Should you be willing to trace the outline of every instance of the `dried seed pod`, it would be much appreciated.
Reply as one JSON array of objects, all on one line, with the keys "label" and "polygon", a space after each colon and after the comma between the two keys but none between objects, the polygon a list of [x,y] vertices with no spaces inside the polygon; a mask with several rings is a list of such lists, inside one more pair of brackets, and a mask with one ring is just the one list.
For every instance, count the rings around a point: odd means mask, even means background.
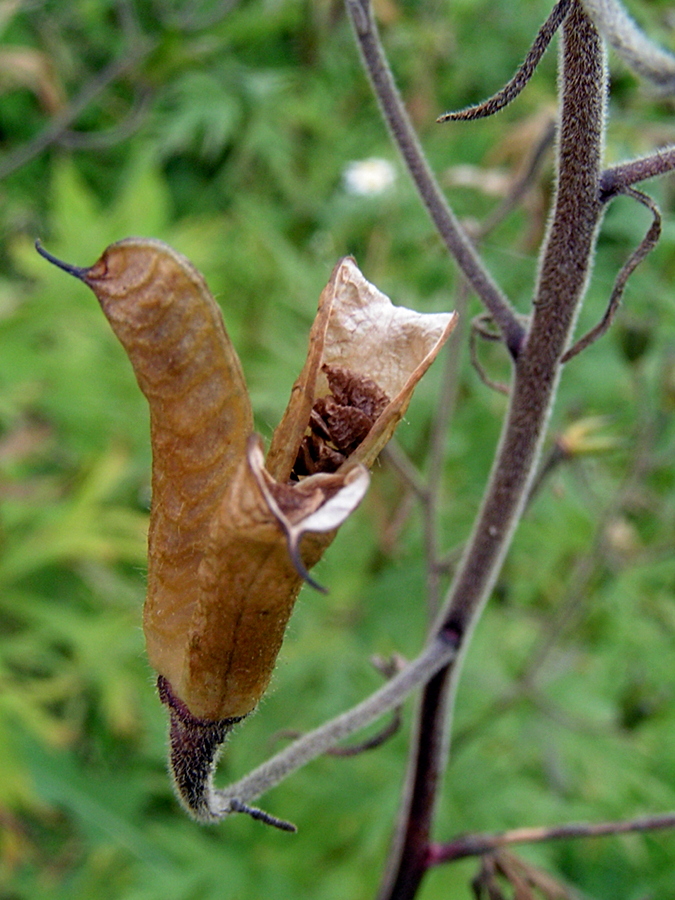
[{"label": "dried seed pod", "polygon": [[[352,259],[338,263],[321,297],[305,365],[293,389],[287,411],[274,434],[266,465],[259,440],[252,433],[252,414],[239,360],[228,338],[220,312],[203,279],[186,259],[159,241],[130,238],[111,245],[90,269],[61,263],[37,245],[42,255],[86,283],[95,293],[108,320],[127,353],[150,407],[153,463],[148,563],[148,591],[144,611],[144,626],[149,658],[159,675],[160,698],[169,708],[171,719],[171,764],[181,801],[200,821],[213,821],[235,808],[220,809],[210,786],[217,747],[234,724],[253,709],[268,685],[289,617],[303,580],[318,587],[309,574],[344,520],[358,506],[368,487],[370,466],[402,417],[415,387],[455,325],[456,314],[421,314],[395,306],[363,278]],[[288,825],[242,805],[241,810],[283,828]]]},{"label": "dried seed pod", "polygon": [[317,399],[328,394],[335,388],[346,405],[359,407],[359,391],[356,385],[369,385],[366,393],[372,401],[373,427],[348,458],[349,463],[360,462],[369,467],[390,438],[406,410],[414,389],[435,358],[457,323],[457,313],[424,314],[392,304],[389,298],[366,280],[351,257],[346,257],[337,264],[320,298],[318,311],[311,331],[306,363],[292,390],[287,409],[273,436],[267,459],[267,469],[279,481],[289,479],[305,437],[312,409]]},{"label": "dried seed pod", "polygon": [[[169,678],[175,690],[195,715],[204,718],[227,718],[243,716],[253,709],[267,687],[290,614],[304,579],[317,587],[306,570],[316,563],[342,523],[361,501],[368,487],[369,475],[363,466],[357,466],[342,474],[317,474],[293,485],[276,483],[264,468],[264,458],[259,441],[253,436],[246,453],[225,494],[212,526],[209,548],[199,571],[199,600],[191,625],[183,671]],[[300,539],[309,530],[312,535],[300,555]]]},{"label": "dried seed pod", "polygon": [[220,311],[201,275],[188,260],[160,241],[129,238],[109,246],[91,268],[77,268],[60,262],[41,250],[42,254],[90,286],[130,359],[140,387],[149,402],[153,461],[152,478],[152,504],[148,543],[148,586],[144,614],[144,628],[149,659],[154,668],[171,681],[182,667],[188,634],[198,599],[198,570],[204,556],[211,525],[224,493],[246,451],[246,443],[252,431],[252,411],[239,359],[228,337]]}]

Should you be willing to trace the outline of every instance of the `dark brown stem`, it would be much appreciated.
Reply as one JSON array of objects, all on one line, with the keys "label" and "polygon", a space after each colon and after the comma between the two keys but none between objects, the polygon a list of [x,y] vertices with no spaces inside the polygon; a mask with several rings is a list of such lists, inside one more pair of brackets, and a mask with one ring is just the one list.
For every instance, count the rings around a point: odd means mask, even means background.
[{"label": "dark brown stem", "polygon": [[654,201],[648,195],[628,187],[621,192],[646,206],[652,212],[653,220],[644,238],[622,267],[616,279],[605,314],[598,324],[575,343],[563,356],[562,362],[565,363],[584,350],[606,333],[618,312],[628,278],[655,247],[660,237],[661,231],[661,215]]},{"label": "dark brown stem", "polygon": [[357,744],[350,745],[345,747],[335,747],[328,751],[327,754],[338,757],[352,757],[380,747],[394,735],[397,733],[400,728],[402,720],[402,713],[400,708],[395,710],[390,722],[385,727],[369,738]]},{"label": "dark brown stem", "polygon": [[602,173],[600,181],[600,199],[604,202],[634,184],[675,170],[675,147],[667,147],[647,156],[626,162],[607,169]]},{"label": "dark brown stem", "polygon": [[451,121],[467,121],[490,116],[500,111],[513,101],[527,85],[554,35],[562,22],[569,9],[571,0],[558,0],[547,20],[540,29],[525,59],[509,82],[499,91],[488,99],[474,106],[461,110],[444,114],[436,120],[440,123]]},{"label": "dark brown stem", "polygon": [[[560,363],[587,282],[601,211],[598,188],[603,137],[606,84],[603,48],[596,30],[576,0],[564,22],[561,56],[561,100],[555,209],[543,250],[530,330],[516,362],[510,406],[484,501],[465,553],[436,626],[459,634],[464,650],[498,574],[531,485],[559,377]],[[440,774],[444,770],[448,728],[463,654],[433,678],[424,692],[413,742],[411,767],[398,827],[379,900],[406,900],[415,896],[426,867],[426,857]]]},{"label": "dark brown stem", "polygon": [[400,96],[384,54],[369,0],[345,0],[362,58],[392,137],[404,160],[421,198],[441,237],[473,289],[491,314],[502,334],[506,345],[515,359],[525,334],[522,326],[505,296],[492,278],[467,235],[450,208],[427,162]]},{"label": "dark brown stem", "polygon": [[430,846],[427,863],[429,867],[471,856],[477,856],[495,851],[506,846],[524,843],[539,843],[553,840],[596,837],[675,828],[675,812],[624,821],[593,824],[583,823],[570,823],[559,826],[547,827],[526,827],[498,833],[459,836],[448,843]]}]

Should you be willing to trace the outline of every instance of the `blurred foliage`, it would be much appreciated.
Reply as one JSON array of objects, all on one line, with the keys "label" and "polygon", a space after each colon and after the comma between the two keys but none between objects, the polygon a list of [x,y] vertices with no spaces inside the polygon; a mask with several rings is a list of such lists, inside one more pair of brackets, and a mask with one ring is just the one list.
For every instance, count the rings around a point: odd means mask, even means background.
[{"label": "blurred foliage", "polygon": [[[109,242],[131,234],[159,236],[201,268],[220,302],[252,390],[258,429],[269,437],[299,368],[318,294],[338,256],[353,252],[367,276],[400,303],[428,311],[454,305],[455,272],[391,149],[338,0],[249,0],[228,4],[195,0],[4,0],[0,5],[0,235],[0,899],[5,900],[221,900],[370,898],[376,889],[405,767],[407,729],[370,755],[317,761],[265,798],[266,807],[300,825],[292,838],[241,818],[211,829],[196,826],[177,808],[165,770],[165,716],[155,696],[140,631],[149,483],[148,416],[128,364],[89,292],[37,257],[31,243],[40,234],[51,252],[76,264],[91,264]],[[671,287],[675,273],[674,180],[647,185],[664,212],[664,239],[630,281],[623,309],[612,332],[566,368],[547,452],[570,444],[531,504],[469,655],[459,699],[455,748],[439,813],[437,835],[567,821],[615,819],[675,808],[675,627],[674,492],[675,328]],[[417,653],[427,628],[422,526],[405,487],[384,463],[362,510],[346,525],[318,575],[332,590],[326,599],[305,591],[292,621],[273,689],[228,748],[217,776],[222,783],[242,774],[279,746],[277,731],[310,728],[379,686],[369,654]],[[550,52],[522,98],[495,120],[440,128],[435,115],[485,97],[509,76],[549,8],[538,0],[518,7],[478,0],[377,0],[387,50],[426,148],[460,215],[479,220],[499,201],[499,186],[517,171],[555,103],[555,54]],[[523,847],[520,855],[595,898],[674,898],[672,833]],[[465,331],[452,352],[460,354],[457,406],[449,436],[439,543],[450,551],[466,539],[489,469],[506,400],[483,386],[469,365]],[[550,190],[550,160],[523,204],[483,245],[488,263],[523,313],[527,310]],[[607,157],[612,162],[673,140],[672,105],[646,96],[620,66],[614,75]],[[618,269],[649,225],[647,212],[619,199],[608,211],[581,331],[599,319]],[[418,390],[398,440],[423,468],[442,361]],[[344,167],[372,156],[391,161],[399,176],[385,193],[358,196],[345,190]],[[432,871],[420,898],[468,898],[476,860]],[[666,43],[673,12],[666,1],[651,3],[641,19]],[[491,374],[506,371],[500,350],[487,345],[480,356]],[[75,104],[92,85],[100,88],[81,110]]]}]

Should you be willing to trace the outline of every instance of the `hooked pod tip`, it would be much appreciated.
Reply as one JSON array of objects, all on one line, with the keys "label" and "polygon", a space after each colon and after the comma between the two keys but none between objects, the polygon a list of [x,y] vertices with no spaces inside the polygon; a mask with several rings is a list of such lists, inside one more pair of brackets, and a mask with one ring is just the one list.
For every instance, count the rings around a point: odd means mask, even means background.
[{"label": "hooked pod tip", "polygon": [[81,280],[85,281],[89,271],[89,268],[74,266],[59,259],[47,251],[42,245],[40,240],[36,239],[35,244],[35,248],[40,255],[48,261],[69,274]]}]

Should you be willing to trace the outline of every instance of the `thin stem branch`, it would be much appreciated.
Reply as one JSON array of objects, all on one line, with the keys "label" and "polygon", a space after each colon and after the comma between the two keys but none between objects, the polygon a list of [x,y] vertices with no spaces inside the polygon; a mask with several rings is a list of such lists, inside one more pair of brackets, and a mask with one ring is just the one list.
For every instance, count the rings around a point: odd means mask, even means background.
[{"label": "thin stem branch", "polygon": [[469,346],[470,360],[473,367],[482,383],[491,389],[508,396],[509,392],[509,385],[505,383],[495,381],[488,376],[478,357],[477,340],[479,336],[489,341],[495,340],[496,336],[485,331],[480,321],[481,317],[477,317],[472,321],[469,339]]},{"label": "thin stem branch", "polygon": [[500,90],[490,98],[474,106],[454,112],[445,113],[438,118],[437,122],[442,123],[448,121],[467,121],[490,116],[500,111],[512,102],[522,91],[527,85],[552,39],[568,11],[571,0],[558,0],[551,13],[540,29],[523,62],[509,82]]},{"label": "thin stem branch", "polygon": [[581,352],[605,334],[611,325],[619,309],[627,281],[630,276],[657,244],[661,233],[661,215],[654,201],[647,195],[632,188],[627,188],[620,192],[638,201],[651,211],[653,220],[645,236],[637,247],[631,254],[619,272],[612,290],[607,308],[600,322],[575,343],[563,356],[562,361],[564,364]]},{"label": "thin stem branch", "polygon": [[505,198],[495,208],[481,224],[477,233],[477,240],[484,238],[491,231],[499,225],[516,206],[533,185],[540,170],[555,139],[555,122],[550,122],[536,144],[528,160],[527,165]]},{"label": "thin stem branch", "polygon": [[675,147],[667,147],[658,150],[654,153],[637,159],[622,163],[607,169],[601,174],[600,187],[601,200],[605,202],[616,194],[641,181],[675,171]]},{"label": "thin stem branch", "polygon": [[290,774],[324,753],[346,737],[359,730],[382,715],[398,707],[411,691],[425,683],[441,668],[454,658],[457,646],[452,635],[444,634],[433,639],[419,656],[378,690],[358,705],[305,735],[231,786],[214,792],[214,804],[218,809],[221,816],[237,811],[232,802],[245,803],[258,797],[282,781]]},{"label": "thin stem branch", "polygon": [[426,869],[426,855],[440,776],[445,766],[449,725],[463,654],[498,574],[527,497],[557,387],[561,359],[586,287],[602,208],[598,190],[604,126],[606,84],[603,48],[596,30],[576,0],[564,22],[561,55],[561,101],[555,209],[543,251],[530,330],[516,362],[511,401],[495,463],[473,533],[435,628],[451,629],[462,637],[459,658],[432,678],[424,691],[415,734],[411,763],[400,819],[379,900],[407,900],[415,895]]},{"label": "thin stem branch", "polygon": [[326,752],[329,755],[340,757],[349,757],[356,756],[368,751],[379,748],[398,732],[401,726],[402,718],[401,707],[397,707],[387,725],[371,737],[359,743],[345,747],[335,747]]},{"label": "thin stem branch", "polygon": [[513,356],[517,355],[524,336],[524,331],[508,300],[495,282],[451,209],[428,164],[397,89],[383,50],[369,0],[345,0],[364,64],[391,134],[406,164],[420,196],[442,239],[463,273],[499,327],[506,345]]},{"label": "thin stem branch", "polygon": [[186,4],[181,10],[173,10],[167,3],[167,9],[162,15],[163,25],[169,29],[174,29],[183,33],[193,33],[211,28],[216,25],[237,6],[240,0],[219,0],[211,10],[207,9],[201,10],[199,0]]},{"label": "thin stem branch", "polygon": [[428,496],[428,490],[426,482],[422,475],[394,437],[382,451],[380,458],[388,463],[395,471],[399,477],[412,491],[423,504],[427,502]]},{"label": "thin stem branch", "polygon": [[[402,722],[402,705],[395,708],[389,722],[372,736],[358,743],[340,747],[334,747],[327,750],[326,755],[341,757],[348,757],[355,756],[379,747],[383,744],[400,729]],[[386,678],[390,679],[405,668],[407,661],[401,656],[396,654],[388,659],[376,656],[370,660],[373,664]],[[290,740],[296,740],[302,736],[302,732],[286,729],[274,735],[276,739],[284,738]]]},{"label": "thin stem branch", "polygon": [[675,828],[675,813],[666,813],[659,815],[648,816],[625,821],[600,823],[596,824],[582,823],[568,823],[560,826],[544,827],[525,827],[497,833],[459,836],[448,843],[430,846],[427,863],[429,867],[463,858],[483,855],[514,844],[546,842],[552,840],[597,837]]}]

